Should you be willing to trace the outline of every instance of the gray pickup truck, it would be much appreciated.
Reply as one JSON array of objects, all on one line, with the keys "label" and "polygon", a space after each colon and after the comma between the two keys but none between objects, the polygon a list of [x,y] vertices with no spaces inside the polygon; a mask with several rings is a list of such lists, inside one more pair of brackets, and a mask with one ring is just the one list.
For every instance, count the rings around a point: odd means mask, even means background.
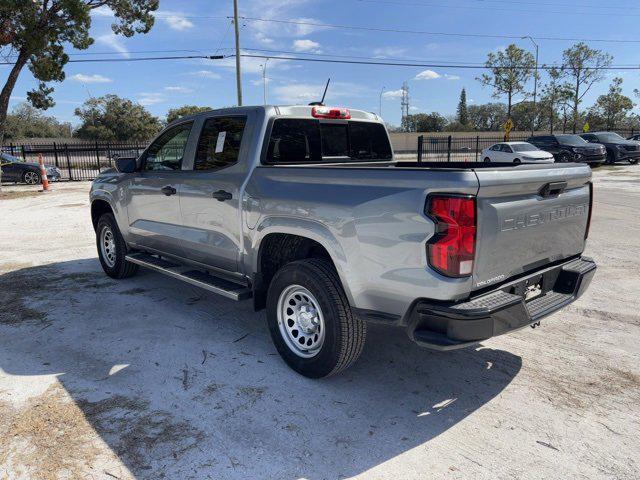
[{"label": "gray pickup truck", "polygon": [[368,321],[404,328],[414,343],[437,350],[447,350],[470,345],[539,322],[542,318],[573,302],[587,289],[597,265],[582,255],[589,229],[592,206],[591,170],[584,164],[515,165],[511,163],[396,163],[385,126],[377,115],[359,111],[319,106],[272,106],[223,109],[184,118],[169,125],[138,158],[119,158],[116,169],[101,173],[91,188],[91,215],[96,234],[99,259],[106,274],[117,279],[131,277],[140,265],[238,301],[252,299],[256,310],[266,308],[268,326],[276,348],[288,365],[306,377],[321,378],[341,371],[353,363],[362,351]]}]

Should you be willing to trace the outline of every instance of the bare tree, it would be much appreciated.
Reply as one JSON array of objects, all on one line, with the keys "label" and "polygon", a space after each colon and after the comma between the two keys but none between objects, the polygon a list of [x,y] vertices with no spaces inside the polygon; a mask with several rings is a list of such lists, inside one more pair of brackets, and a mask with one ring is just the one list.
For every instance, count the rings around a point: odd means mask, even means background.
[{"label": "bare tree", "polygon": [[613,58],[610,54],[590,48],[587,44],[580,42],[563,52],[563,62],[562,71],[564,76],[568,79],[572,86],[572,96],[571,100],[573,113],[572,126],[573,133],[576,133],[579,116],[579,107],[584,97],[595,83],[602,81],[605,77],[605,69],[612,64]]}]

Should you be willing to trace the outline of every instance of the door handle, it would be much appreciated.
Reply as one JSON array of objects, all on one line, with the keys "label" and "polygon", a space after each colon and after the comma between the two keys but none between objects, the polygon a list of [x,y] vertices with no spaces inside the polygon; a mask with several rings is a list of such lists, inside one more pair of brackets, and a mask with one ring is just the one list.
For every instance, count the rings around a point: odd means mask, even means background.
[{"label": "door handle", "polygon": [[229,192],[222,190],[218,190],[220,191],[213,192],[212,196],[213,198],[218,200],[218,201],[222,202],[233,199],[233,195]]},{"label": "door handle", "polygon": [[174,187],[170,186],[166,186],[162,188],[161,191],[164,195],[169,196],[175,195],[177,192],[177,191]]}]

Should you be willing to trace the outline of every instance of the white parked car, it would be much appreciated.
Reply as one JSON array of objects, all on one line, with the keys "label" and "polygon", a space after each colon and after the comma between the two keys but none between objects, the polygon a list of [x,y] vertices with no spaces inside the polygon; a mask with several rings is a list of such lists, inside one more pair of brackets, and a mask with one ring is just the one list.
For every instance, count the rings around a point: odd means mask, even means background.
[{"label": "white parked car", "polygon": [[482,151],[482,157],[485,162],[510,162],[518,164],[521,163],[554,163],[555,159],[551,153],[544,151],[529,143],[525,142],[502,142],[494,145]]}]

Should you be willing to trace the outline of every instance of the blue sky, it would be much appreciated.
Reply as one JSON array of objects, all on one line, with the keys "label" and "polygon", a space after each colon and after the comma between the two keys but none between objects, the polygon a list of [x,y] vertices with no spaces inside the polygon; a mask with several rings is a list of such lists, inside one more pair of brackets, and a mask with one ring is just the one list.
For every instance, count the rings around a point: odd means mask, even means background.
[{"label": "blue sky", "polygon": [[[609,2],[562,0],[558,3],[552,1],[446,0],[239,0],[241,15],[269,19],[292,19],[305,22],[440,32],[569,37],[574,38],[639,39],[640,7],[636,1],[613,0]],[[398,124],[401,116],[399,93],[403,81],[409,81],[412,110],[454,114],[461,88],[467,88],[469,101],[476,104],[491,101],[491,91],[475,80],[481,71],[441,68],[389,67],[298,62],[277,60],[275,56],[268,64],[269,103],[306,103],[320,97],[326,78],[333,79],[326,103],[378,112],[380,91],[384,86],[383,116],[389,123]],[[216,107],[234,105],[236,101],[234,59],[221,61],[195,60],[119,63],[77,63],[66,66],[67,81],[56,85],[56,106],[48,112],[63,121],[78,122],[72,111],[89,97],[113,93],[141,102],[155,115],[164,116],[168,110],[188,103]],[[242,46],[252,48],[341,55],[448,62],[484,62],[488,53],[514,42],[524,48],[534,48],[528,40],[488,39],[405,33],[376,32],[250,21],[244,21],[241,31]],[[108,53],[112,55],[78,56],[73,58],[123,58],[166,54],[136,51],[186,50],[166,55],[192,54],[232,53],[234,31],[225,17],[232,14],[232,0],[161,0],[158,18],[151,33],[127,39],[111,34],[109,12],[104,9],[93,15],[92,35],[97,40],[87,53]],[[262,59],[243,59],[245,104],[263,104]],[[612,53],[615,65],[640,64],[639,43],[605,43],[590,42],[591,46]],[[595,86],[585,99],[586,106],[607,90],[612,76],[623,76],[625,93],[631,96],[634,88],[640,88],[640,71],[611,71],[605,81]],[[575,42],[538,40],[540,47],[540,64],[559,61],[563,50]],[[25,68],[14,92],[11,107],[21,102],[36,83]],[[6,77],[8,67],[3,67],[0,74]]]}]

